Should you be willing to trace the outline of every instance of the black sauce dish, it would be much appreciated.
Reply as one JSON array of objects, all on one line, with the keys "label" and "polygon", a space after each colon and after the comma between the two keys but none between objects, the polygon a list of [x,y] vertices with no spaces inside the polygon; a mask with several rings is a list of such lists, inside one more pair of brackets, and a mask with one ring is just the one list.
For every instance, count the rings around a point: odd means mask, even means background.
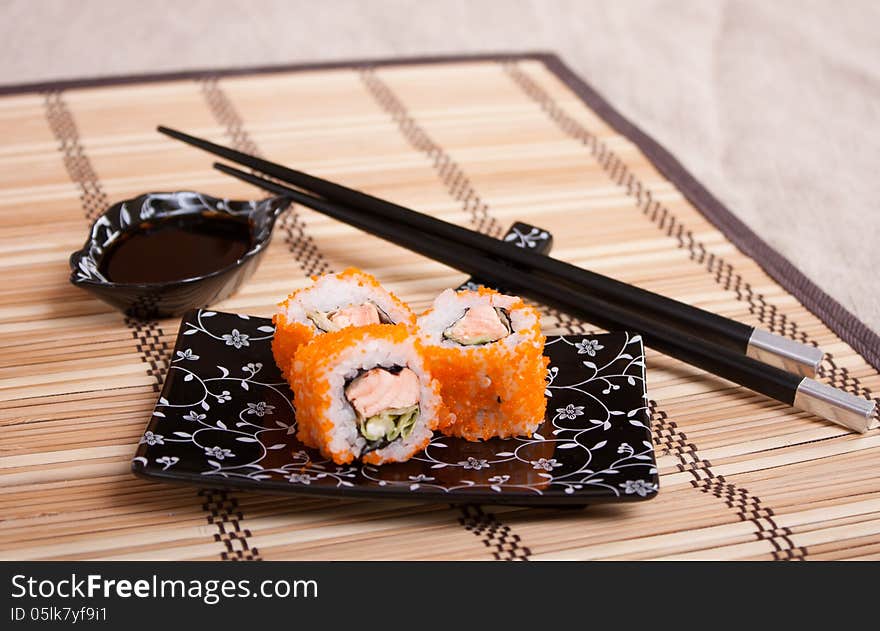
[{"label": "black sauce dish", "polygon": [[[71,283],[88,291],[103,301],[133,317],[148,318],[178,316],[191,309],[203,307],[226,298],[237,290],[255,271],[270,240],[275,221],[291,202],[286,197],[275,197],[257,201],[231,201],[192,191],[164,192],[149,193],[114,204],[97,218],[83,247],[70,256]],[[107,270],[114,254],[122,251],[121,244],[173,222],[190,226],[204,226],[209,230],[215,230],[217,225],[236,223],[242,226],[246,240],[232,261],[222,257],[201,256],[197,262],[203,269],[186,277],[140,282],[116,279]],[[195,254],[168,249],[160,254],[164,263],[170,266],[181,265],[188,255],[192,259]]]}]

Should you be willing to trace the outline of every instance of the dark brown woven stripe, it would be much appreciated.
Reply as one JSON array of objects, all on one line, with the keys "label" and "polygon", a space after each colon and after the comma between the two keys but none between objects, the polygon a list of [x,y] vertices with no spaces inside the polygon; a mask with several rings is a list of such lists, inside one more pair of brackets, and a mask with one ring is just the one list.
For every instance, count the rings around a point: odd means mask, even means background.
[{"label": "dark brown woven stripe", "polygon": [[203,95],[214,118],[224,127],[225,133],[230,140],[233,147],[237,150],[255,155],[260,155],[259,149],[244,129],[242,119],[234,106],[219,86],[217,77],[212,77],[203,78],[199,83]]},{"label": "dark brown woven stripe", "polygon": [[[68,176],[80,189],[80,202],[86,219],[92,221],[110,205],[98,177],[80,141],[79,134],[74,118],[60,91],[52,91],[45,94],[44,105],[46,120],[57,141]],[[147,367],[148,374],[156,380],[152,387],[158,394],[170,361],[171,348],[164,340],[164,332],[156,321],[141,321],[126,317],[125,321],[135,341],[137,352]]]},{"label": "dark brown woven stripe", "polygon": [[512,532],[510,527],[500,522],[497,515],[485,512],[478,505],[465,505],[460,508],[462,515],[459,519],[459,523],[467,530],[479,537],[486,547],[490,548],[495,559],[501,561],[528,561],[531,553],[528,547],[522,546],[520,536]]},{"label": "dark brown woven stripe", "polygon": [[[469,221],[475,230],[497,238],[501,236],[503,231],[500,222],[492,216],[488,205],[482,198],[458,163],[422,128],[408,112],[403,104],[386,83],[379,78],[372,67],[365,67],[360,70],[360,76],[367,90],[379,105],[393,120],[401,133],[411,146],[425,155],[431,162],[435,172],[452,198],[461,204],[462,211],[469,217]],[[553,327],[569,334],[584,332],[583,324],[575,318],[554,308],[540,305],[541,310],[555,321]]]},{"label": "dark brown woven stripe", "polygon": [[658,455],[673,455],[679,462],[677,469],[681,472],[689,472],[694,478],[691,482],[692,487],[723,501],[727,507],[735,511],[740,520],[751,522],[755,528],[754,536],[759,540],[768,540],[773,548],[772,554],[775,560],[803,559],[807,553],[806,548],[797,547],[789,537],[791,533],[788,529],[779,527],[774,520],[772,509],[764,505],[760,498],[745,489],[727,481],[724,477],[713,472],[709,461],[700,457],[696,447],[674,421],[671,421],[666,413],[658,408],[655,400],[649,400],[649,408],[652,424],[653,440],[658,450]]},{"label": "dark brown woven stripe", "polygon": [[202,508],[208,515],[207,519],[208,523],[217,527],[217,531],[214,535],[214,540],[224,545],[226,550],[221,553],[221,560],[238,561],[242,560],[257,561],[262,560],[258,548],[249,546],[248,539],[251,535],[250,531],[241,527],[241,522],[244,518],[237,499],[225,491],[207,489],[199,490],[199,496],[203,498]]},{"label": "dark brown woven stripe", "polygon": [[[565,84],[593,111],[619,133],[638,146],[656,168],[715,226],[742,251],[753,259],[771,277],[796,298],[842,339],[860,354],[876,369],[880,370],[880,336],[844,308],[753,232],[688,172],[674,156],[621,114],[606,100],[553,54],[537,54],[533,57],[540,61]],[[795,332],[782,333],[794,337]],[[519,58],[511,56],[508,62]]]},{"label": "dark brown woven stripe", "polygon": [[[717,282],[729,290],[737,286],[737,295],[751,304],[766,304],[733,269],[731,265],[718,257],[707,256],[705,247],[694,239],[693,235],[668,209],[652,199],[651,193],[612,150],[594,134],[564,112],[546,92],[514,63],[504,63],[504,70],[524,93],[534,100],[563,133],[583,144],[613,182],[625,189],[645,215],[668,236],[675,238],[680,248],[689,250],[691,260],[703,265],[712,274]],[[697,448],[677,426],[668,420],[668,415],[651,402],[652,425],[659,425],[660,433],[666,437],[668,452],[679,460],[678,469],[683,472],[689,472],[694,478],[691,483],[693,487],[719,498],[718,485],[724,485],[727,492],[735,493],[756,510],[749,511],[740,510],[740,505],[728,503],[742,519],[746,519],[755,525],[757,539],[768,539],[777,551],[794,549],[793,543],[786,537],[767,536],[768,529],[764,521],[771,525],[774,532],[778,529],[771,517],[772,509],[764,507],[759,498],[725,481],[712,471],[710,462],[699,455]],[[794,323],[788,323],[791,333],[798,333]],[[773,315],[785,317],[774,310]],[[801,333],[802,342],[807,337]]]},{"label": "dark brown woven stripe", "polygon": [[462,209],[469,217],[476,230],[499,239],[503,232],[501,224],[489,214],[488,207],[475,190],[471,181],[460,166],[412,117],[387,84],[378,77],[373,68],[367,67],[360,70],[360,76],[368,91],[378,104],[393,120],[401,133],[413,148],[426,155],[450,196],[461,205]]},{"label": "dark brown woven stripe", "polygon": [[136,348],[142,359],[148,366],[147,373],[154,378],[153,389],[155,393],[159,393],[169,366],[172,350],[171,344],[163,340],[163,331],[155,320],[145,321],[126,317],[125,322],[131,332],[136,344]]},{"label": "dark brown woven stripe", "polygon": [[[243,152],[262,157],[260,150],[245,129],[242,118],[220,86],[216,76],[204,77],[198,82],[210,110],[215,119],[225,128],[225,132],[234,148]],[[285,243],[306,276],[331,272],[329,264],[318,248],[311,236],[307,234],[305,223],[294,205],[279,220],[279,226],[284,236]]]},{"label": "dark brown woven stripe", "polygon": [[59,150],[62,154],[65,167],[69,177],[80,189],[80,201],[87,220],[92,221],[109,206],[107,197],[93,168],[80,143],[78,131],[73,117],[60,91],[50,91],[45,94],[44,103],[46,118],[52,132],[59,144]]},{"label": "dark brown woven stripe", "polygon": [[[222,560],[262,560],[258,550],[249,546],[247,539],[251,532],[240,527],[240,523],[244,518],[236,497],[227,491],[202,490],[199,494],[206,498],[202,508],[209,513],[208,523],[216,526],[215,540],[223,542],[227,550],[221,553]],[[228,97],[219,85],[217,77],[212,76],[200,79],[199,85],[208,107],[217,122],[221,125],[233,148],[257,156],[261,155],[259,148],[246,131],[241,117]],[[327,266],[311,239],[305,235],[301,219],[292,207],[282,219],[280,225],[285,236],[285,241],[305,274],[320,273],[312,270]]]},{"label": "dark brown woven stripe", "polygon": [[[378,77],[372,68],[368,67],[360,70],[360,76],[367,90],[379,105],[394,121],[400,132],[413,148],[421,152],[431,161],[436,174],[441,179],[450,197],[461,204],[470,221],[478,231],[499,238],[502,233],[501,224],[490,214],[488,205],[484,202],[463,170],[453,158],[436,142],[428,134],[407,111],[404,105],[387,84]],[[530,553],[528,548],[520,546],[520,537],[511,531],[510,527],[501,523],[496,516],[483,513],[479,508],[465,505],[461,508],[463,516],[458,520],[466,529],[481,537],[486,545],[493,548],[493,556],[498,560],[527,560]]]},{"label": "dark brown woven stripe", "polygon": [[[45,98],[45,111],[48,124],[59,143],[68,175],[81,189],[81,204],[87,219],[94,220],[109,204],[98,177],[91,164],[80,141],[75,121],[60,92],[49,92]],[[221,556],[225,559],[259,559],[258,550],[249,548],[246,538],[250,532],[240,529],[241,514],[236,500],[224,492],[210,491],[199,491],[199,496],[207,498],[202,505],[208,516],[208,523],[217,525],[218,531],[214,536],[215,541],[224,543],[226,550]],[[138,354],[147,366],[147,373],[154,378],[153,389],[157,394],[160,390],[170,362],[171,347],[164,339],[164,332],[156,321],[145,321],[125,317],[125,323],[132,335]]]},{"label": "dark brown woven stripe", "polygon": [[807,556],[807,548],[795,545],[791,538],[792,531],[786,527],[781,527],[775,522],[773,510],[765,506],[757,496],[750,494],[747,490],[726,481],[722,475],[712,477],[691,483],[703,492],[722,500],[730,508],[735,511],[742,521],[749,521],[757,527],[755,535],[758,540],[767,540],[773,548],[772,553],[774,560],[802,560]]},{"label": "dark brown woven stripe", "polygon": [[[64,165],[69,177],[81,190],[80,199],[82,209],[87,220],[92,221],[107,208],[109,204],[98,177],[80,141],[78,129],[75,120],[60,91],[52,91],[45,94],[44,103],[45,116],[48,124],[59,144],[58,149],[62,153]],[[131,318],[125,318],[125,323],[135,341],[136,350],[142,361],[147,367],[147,374],[154,379],[153,389],[158,395],[170,362],[171,346],[164,340],[165,334],[157,321],[141,321]]]},{"label": "dark brown woven stripe", "polygon": [[810,343],[805,334],[773,305],[767,303],[763,295],[753,290],[750,284],[734,271],[732,265],[722,258],[708,252],[704,244],[696,240],[690,230],[664,205],[654,199],[652,191],[637,178],[607,144],[565,112],[540,85],[515,64],[507,63],[502,67],[523,92],[538,104],[563,133],[583,144],[613,182],[624,189],[647,218],[666,235],[676,239],[679,248],[687,250],[691,260],[700,265],[724,288],[735,292],[739,300],[746,302],[750,310],[770,331],[791,337],[803,343]]},{"label": "dark brown woven stripe", "polygon": [[689,443],[687,437],[674,421],[670,420],[668,414],[660,408],[655,400],[649,399],[648,405],[652,429],[652,440],[656,447],[658,456],[671,455],[677,458],[682,465],[687,464],[683,454],[695,452],[695,447]]},{"label": "dark brown woven stripe", "polygon": [[[557,105],[547,92],[515,63],[502,63],[503,68],[517,86],[539,106],[563,133],[583,144],[613,182],[623,188],[646,217],[668,236],[675,238],[679,248],[687,250],[690,259],[710,273],[719,285],[734,292],[738,300],[747,303],[750,312],[770,331],[813,346],[818,346],[796,323],[758,292],[723,258],[709,252],[703,243],[695,239],[691,231],[664,205],[654,199],[651,191],[606,144]],[[818,373],[836,387],[878,402],[875,415],[880,419],[880,399],[844,368],[836,365],[832,354],[827,353]]]}]

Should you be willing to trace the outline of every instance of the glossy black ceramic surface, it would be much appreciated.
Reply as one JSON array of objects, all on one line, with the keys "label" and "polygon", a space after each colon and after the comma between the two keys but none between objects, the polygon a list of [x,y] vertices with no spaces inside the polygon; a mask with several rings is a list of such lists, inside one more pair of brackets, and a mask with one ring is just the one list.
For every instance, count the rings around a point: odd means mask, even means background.
[{"label": "glossy black ceramic surface", "polygon": [[641,337],[628,333],[548,338],[545,352],[550,359],[546,420],[533,437],[470,442],[436,434],[428,447],[408,462],[378,466],[355,464],[338,466],[296,440],[296,421],[290,393],[274,362],[270,346],[274,331],[269,319],[209,311],[191,311],[183,319],[164,388],[132,462],[133,473],[146,478],[208,486],[339,497],[397,498],[426,501],[531,504],[582,504],[643,500],[656,496],[658,480],[647,410],[644,357]]},{"label": "glossy black ceramic surface", "polygon": [[[144,318],[173,316],[222,300],[238,289],[255,270],[270,240],[275,220],[289,205],[289,199],[271,198],[259,201],[229,201],[190,191],[150,193],[113,205],[93,223],[89,237],[83,247],[70,256],[70,281],[128,315]],[[158,282],[118,282],[107,274],[109,257],[132,236],[173,222],[189,226],[210,226],[214,223],[226,225],[233,221],[248,223],[248,242],[244,252],[234,260],[218,258],[216,267],[191,278]],[[169,246],[165,255],[173,265],[197,254]]]}]

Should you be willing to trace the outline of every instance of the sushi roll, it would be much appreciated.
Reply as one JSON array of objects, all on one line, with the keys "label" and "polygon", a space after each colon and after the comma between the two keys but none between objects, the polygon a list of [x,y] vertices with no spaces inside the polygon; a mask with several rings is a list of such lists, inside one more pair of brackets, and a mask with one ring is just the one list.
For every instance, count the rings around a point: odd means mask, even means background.
[{"label": "sushi roll", "polygon": [[539,313],[519,298],[481,287],[478,291],[445,291],[436,298],[431,308],[418,319],[418,336],[431,372],[440,384],[444,402],[455,421],[443,431],[448,434],[472,440],[532,434],[543,421],[546,405],[544,394],[547,359],[543,354],[545,338],[541,331]]},{"label": "sushi roll", "polygon": [[272,344],[273,355],[285,378],[289,378],[289,366],[297,350],[319,335],[348,327],[375,324],[402,324],[413,326],[415,322],[415,315],[407,305],[385,289],[374,277],[354,267],[337,274],[327,274],[313,278],[314,284],[295,292],[282,302],[273,318],[275,334]]},{"label": "sushi roll", "polygon": [[338,464],[348,463],[357,458],[372,464],[405,461],[427,445],[434,430],[447,424],[449,420],[439,392],[439,386],[427,370],[410,329],[404,325],[374,325],[351,327],[321,335],[300,349],[291,365],[290,378],[298,427],[297,438],[307,445],[321,450],[322,454]]}]

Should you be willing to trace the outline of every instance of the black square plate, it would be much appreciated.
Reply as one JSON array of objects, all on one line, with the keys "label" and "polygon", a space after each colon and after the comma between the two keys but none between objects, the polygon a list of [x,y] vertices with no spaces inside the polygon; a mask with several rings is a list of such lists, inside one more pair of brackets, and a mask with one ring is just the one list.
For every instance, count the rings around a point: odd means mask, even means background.
[{"label": "black square plate", "polygon": [[356,463],[339,467],[296,439],[292,395],[274,363],[270,345],[274,330],[270,319],[202,310],[190,312],[183,318],[166,383],[132,463],[133,473],[153,480],[283,493],[299,493],[333,497],[393,498],[454,503],[575,504],[643,500],[656,496],[658,479],[648,420],[643,346],[640,336],[622,332],[589,336],[549,336],[545,352],[550,359],[546,421],[532,437],[471,442],[436,434],[429,446],[408,462],[378,466]]}]

